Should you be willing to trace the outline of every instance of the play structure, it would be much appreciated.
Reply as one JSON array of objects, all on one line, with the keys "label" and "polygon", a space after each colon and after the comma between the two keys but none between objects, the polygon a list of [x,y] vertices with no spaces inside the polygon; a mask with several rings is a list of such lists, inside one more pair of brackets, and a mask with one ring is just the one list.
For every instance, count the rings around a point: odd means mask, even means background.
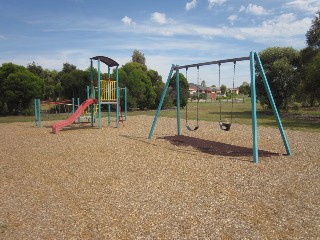
[{"label": "play structure", "polygon": [[[108,112],[108,126],[111,126],[111,106],[114,105],[116,112],[116,128],[119,128],[119,122],[123,123],[127,117],[127,88],[119,88],[118,73],[118,63],[112,59],[104,56],[97,56],[90,59],[90,86],[87,86],[87,99],[80,106],[80,101],[78,98],[78,107],[76,112],[74,106],[74,98],[72,101],[73,111],[72,109],[73,114],[67,119],[56,123],[52,125],[52,132],[56,134],[64,127],[68,126],[74,123],[91,123],[92,128],[97,119],[98,128],[102,128],[102,106],[107,104]],[[41,107],[39,99],[35,99],[35,116],[36,126],[41,127]],[[102,75],[100,65],[101,62],[107,65],[108,69],[108,76],[104,79],[100,79]],[[120,94],[123,89],[124,95],[125,116],[123,118],[120,102]],[[94,82],[94,74],[93,61],[97,60],[97,80]],[[111,79],[111,74],[110,70],[115,66],[115,80]],[[80,120],[84,118],[84,122]]]},{"label": "play structure", "polygon": [[[180,87],[179,70],[184,69],[188,70],[189,68],[196,67],[198,70],[198,80],[199,78],[199,67],[209,65],[219,65],[219,87],[220,85],[220,68],[221,64],[232,62],[234,63],[233,84],[234,85],[235,68],[236,62],[243,61],[250,61],[251,90],[252,121],[252,128],[253,150],[253,163],[259,163],[258,154],[258,132],[257,127],[256,86],[255,79],[256,75],[255,68],[255,64],[257,65],[259,70],[262,77],[263,83],[272,107],[273,112],[276,118],[277,123],[285,148],[288,155],[292,154],[286,135],[283,128],[282,123],[271,92],[268,81],[263,68],[259,55],[255,52],[250,52],[250,56],[246,57],[235,58],[193,64],[181,66],[173,64],[171,68],[168,76],[167,81],[162,94],[161,99],[156,112],[148,137],[148,139],[151,139],[160,113],[165,96],[167,91],[174,71],[176,71],[176,75],[177,103],[177,135],[181,135],[180,118]],[[219,125],[222,130],[228,131],[231,128],[232,120],[229,122],[223,122],[221,119],[221,102],[220,105],[220,118]],[[199,128],[198,119],[198,113],[197,116],[197,125],[192,129],[188,124],[186,119],[186,125],[187,129],[195,131]]]}]

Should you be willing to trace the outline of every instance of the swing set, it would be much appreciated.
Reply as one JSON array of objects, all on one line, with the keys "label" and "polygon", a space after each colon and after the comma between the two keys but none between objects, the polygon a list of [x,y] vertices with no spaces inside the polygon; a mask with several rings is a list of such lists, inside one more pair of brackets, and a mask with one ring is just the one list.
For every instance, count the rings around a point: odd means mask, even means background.
[{"label": "swing set", "polygon": [[[151,139],[166,95],[174,70],[176,73],[177,105],[177,135],[181,135],[180,118],[180,88],[179,69],[186,69],[186,79],[187,77],[188,68],[197,67],[197,80],[199,86],[199,67],[209,65],[218,65],[219,69],[219,87],[221,82],[221,64],[233,62],[233,87],[234,89],[234,84],[236,69],[236,63],[240,61],[250,61],[251,90],[252,121],[253,156],[253,163],[259,163],[258,154],[258,141],[257,118],[256,95],[256,86],[255,79],[256,75],[255,68],[256,64],[262,77],[262,80],[274,113],[281,136],[286,150],[287,155],[292,155],[290,147],[285,133],[282,124],[278,111],[276,107],[272,93],[270,89],[268,81],[259,56],[256,52],[250,52],[250,56],[246,57],[234,58],[193,64],[181,66],[172,64],[157,110],[147,139]],[[221,130],[228,131],[230,130],[232,124],[233,106],[234,101],[232,96],[231,118],[229,122],[222,122],[221,98],[220,101],[220,118],[219,125]],[[199,127],[199,88],[197,91],[197,125],[193,128],[188,125],[188,111],[186,105],[186,128],[190,131],[196,131]]]}]

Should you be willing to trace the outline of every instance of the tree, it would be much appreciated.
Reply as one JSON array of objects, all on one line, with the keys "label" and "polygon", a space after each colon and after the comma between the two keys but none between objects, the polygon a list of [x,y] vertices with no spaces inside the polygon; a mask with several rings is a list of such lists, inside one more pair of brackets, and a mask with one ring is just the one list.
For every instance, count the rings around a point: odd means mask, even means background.
[{"label": "tree", "polygon": [[250,95],[251,90],[250,85],[248,82],[243,82],[241,86],[239,88],[239,93],[245,95]]},{"label": "tree", "polygon": [[[155,108],[159,105],[161,98],[164,87],[164,82],[163,84],[162,78],[158,73],[157,71],[151,69],[149,70],[148,70],[147,74],[153,86],[154,90],[156,94],[156,97],[154,106],[151,108]],[[165,101],[164,103],[166,103]]]},{"label": "tree", "polygon": [[132,56],[132,62],[136,62],[141,64],[145,66],[146,66],[146,60],[144,54],[138,50],[134,50]]},{"label": "tree", "polygon": [[308,99],[310,103],[311,106],[313,106],[320,103],[320,53],[318,53],[307,66],[307,72],[303,88],[305,93],[306,91],[308,94]]},{"label": "tree", "polygon": [[2,114],[13,113],[18,114],[23,112],[26,113],[27,108],[29,108],[33,98],[40,98],[42,95],[43,83],[40,78],[39,78],[25,68],[25,67],[10,63],[4,63],[0,68],[0,110]]},{"label": "tree", "polygon": [[[181,108],[184,108],[186,106],[188,98],[189,98],[189,85],[187,80],[185,76],[181,73],[179,73],[180,87],[180,104]],[[177,99],[176,82],[176,72],[171,79],[170,82],[169,86],[170,88],[168,92],[169,95],[173,102],[173,105],[176,106]]]},{"label": "tree", "polygon": [[23,113],[27,114],[29,108],[32,104],[34,98],[41,98],[42,96],[43,85],[43,81],[38,77],[32,73],[25,69],[23,70],[9,74],[9,76],[4,79],[2,88],[5,101],[7,108],[7,112],[16,114]]},{"label": "tree", "polygon": [[120,83],[128,88],[128,107],[133,108],[137,107],[143,110],[146,108],[150,108],[154,107],[155,103],[156,95],[155,90],[150,79],[148,75],[148,71],[146,66],[136,62],[129,62],[119,69],[119,75]]},{"label": "tree", "polygon": [[320,49],[320,11],[318,11],[316,16],[315,17],[312,22],[312,24],[310,28],[307,32],[306,34],[306,38],[308,46],[312,47],[313,48]]},{"label": "tree", "polygon": [[[270,88],[272,92],[275,103],[278,109],[283,109],[287,110],[290,104],[294,99],[298,84],[299,80],[299,52],[290,47],[272,47],[265,50],[259,53],[268,81]],[[269,107],[270,109],[271,107],[262,79],[261,72],[257,69],[256,71],[257,75],[256,87],[257,91],[257,97],[260,101],[260,105]]]},{"label": "tree", "polygon": [[62,73],[61,78],[61,85],[63,89],[63,93],[64,97],[68,99],[75,98],[86,99],[86,86],[90,86],[90,76],[88,72],[87,71],[79,70],[72,70],[71,72],[63,73],[65,72]]},{"label": "tree", "polygon": [[299,86],[299,95],[297,96],[297,100],[302,101],[303,106],[314,106],[319,102],[319,98],[317,97],[319,94],[317,86],[320,78],[316,78],[317,74],[315,70],[317,63],[318,56],[320,52],[320,11],[318,11],[317,14],[313,20],[312,25],[306,34],[306,39],[308,46],[300,51],[301,64],[300,68],[301,74],[301,80]]},{"label": "tree", "polygon": [[222,95],[226,94],[227,89],[226,85],[222,84],[220,88],[220,89]]}]

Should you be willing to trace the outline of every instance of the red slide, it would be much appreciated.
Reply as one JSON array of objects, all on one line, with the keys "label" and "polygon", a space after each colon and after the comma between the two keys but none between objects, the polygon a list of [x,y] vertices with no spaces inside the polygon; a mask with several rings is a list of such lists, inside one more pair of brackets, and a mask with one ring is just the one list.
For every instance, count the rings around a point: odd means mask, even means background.
[{"label": "red slide", "polygon": [[58,122],[53,125],[52,128],[53,133],[56,134],[58,133],[60,129],[64,127],[72,124],[76,119],[80,117],[83,112],[88,106],[92,104],[96,104],[98,102],[97,99],[88,99],[82,103],[75,112],[74,114],[67,119],[63,121]]}]

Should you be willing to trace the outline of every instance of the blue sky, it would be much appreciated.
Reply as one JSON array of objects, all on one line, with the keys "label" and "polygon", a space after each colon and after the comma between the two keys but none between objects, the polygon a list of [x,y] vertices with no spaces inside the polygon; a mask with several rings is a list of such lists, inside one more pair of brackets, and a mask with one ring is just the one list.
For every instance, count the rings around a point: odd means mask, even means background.
[{"label": "blue sky", "polygon": [[[320,0],[185,0],[119,0],[115,1],[95,0],[0,0],[0,63],[11,62],[25,66],[33,61],[45,68],[61,70],[63,63],[68,62],[74,64],[80,69],[86,69],[90,63],[89,58],[98,55],[108,56],[122,65],[130,61],[133,50],[137,49],[144,53],[149,68],[156,70],[160,73],[165,81],[172,64],[182,65],[238,57],[249,56],[250,51],[260,51],[272,46],[290,46],[298,50],[305,47],[305,34],[310,27],[313,18],[320,7]],[[205,80],[207,85],[218,84],[217,79],[218,71],[217,66],[200,67],[200,80]],[[235,86],[239,86],[244,81],[249,81],[249,62],[238,62],[236,70]],[[221,82],[230,87],[232,86],[232,63],[221,65]],[[189,81],[196,83],[198,79],[196,69],[189,69]]]}]

